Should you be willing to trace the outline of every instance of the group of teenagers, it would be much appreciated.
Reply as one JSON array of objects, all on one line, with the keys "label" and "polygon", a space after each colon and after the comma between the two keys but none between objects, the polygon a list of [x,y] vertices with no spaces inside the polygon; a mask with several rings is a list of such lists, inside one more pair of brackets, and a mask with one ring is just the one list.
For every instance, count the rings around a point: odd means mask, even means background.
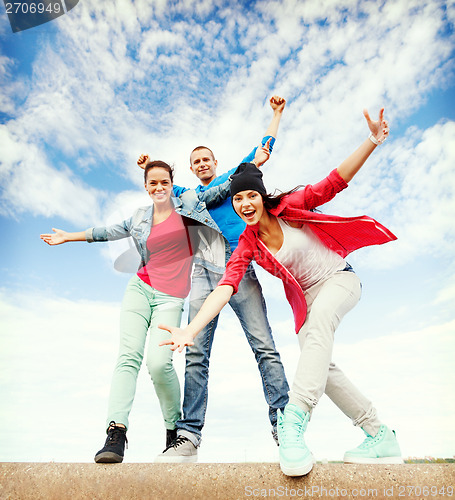
[{"label": "group of teenagers", "polygon": [[[208,398],[209,359],[220,312],[228,302],[238,318],[255,357],[261,378],[274,440],[278,444],[280,468],[288,476],[302,476],[311,471],[315,459],[303,440],[313,410],[324,393],[365,433],[364,442],[344,454],[345,463],[402,463],[401,453],[394,431],[381,422],[373,405],[348,379],[332,359],[334,333],[343,317],[361,298],[361,282],[345,258],[351,252],[365,246],[382,244],[397,239],[388,229],[370,217],[341,217],[325,214],[316,209],[345,189],[373,151],[388,137],[389,129],[381,108],[377,121],[364,112],[370,134],[351,155],[319,182],[276,195],[269,194],[263,183],[261,167],[270,157],[286,101],[277,95],[270,99],[273,117],[260,145],[256,147],[235,168],[217,176],[217,159],[208,147],[198,146],[190,153],[190,167],[201,183],[195,190],[174,185],[174,170],[166,163],[141,154],[137,162],[144,170],[144,184],[153,204],[137,209],[131,217],[118,224],[73,233],[53,228],[52,234],[42,234],[41,238],[51,246],[72,241],[100,242],[132,237],[141,258],[139,269],[127,285],[121,308],[119,353],[111,384],[106,423],[107,437],[104,446],[95,456],[96,463],[118,463],[123,461],[130,413],[135,395],[137,378],[143,359],[148,335],[146,362],[160,405],[166,431],[166,446],[155,462],[196,462],[204,424]],[[300,354],[294,379],[290,389],[280,357],[276,349],[261,288],[252,265],[252,260],[283,282],[285,294],[293,313]],[[180,384],[172,362],[173,351],[186,351],[183,406],[181,406]],[[189,321],[187,327],[180,328],[183,305],[189,293]]]}]

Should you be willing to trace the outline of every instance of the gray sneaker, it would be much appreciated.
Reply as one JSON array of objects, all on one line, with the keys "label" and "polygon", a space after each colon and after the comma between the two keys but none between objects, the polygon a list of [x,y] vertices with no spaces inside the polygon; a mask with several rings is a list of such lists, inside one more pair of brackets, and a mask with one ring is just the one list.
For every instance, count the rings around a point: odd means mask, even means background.
[{"label": "gray sneaker", "polygon": [[187,437],[182,436],[178,436],[161,454],[156,457],[155,463],[186,463],[197,462],[197,449]]}]

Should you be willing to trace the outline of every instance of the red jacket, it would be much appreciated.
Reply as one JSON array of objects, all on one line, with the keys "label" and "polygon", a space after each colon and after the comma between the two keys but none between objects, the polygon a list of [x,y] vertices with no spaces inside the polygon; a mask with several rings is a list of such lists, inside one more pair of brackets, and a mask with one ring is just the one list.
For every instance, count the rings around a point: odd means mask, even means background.
[{"label": "red jacket", "polygon": [[[309,211],[312,209],[329,201],[338,193],[347,187],[347,183],[342,179],[335,168],[325,179],[314,185],[308,185],[303,189],[283,197],[278,207],[270,211],[271,214],[284,220],[309,225],[316,236],[328,247],[344,258],[353,251],[364,246],[381,244],[395,240],[396,236],[378,222],[368,216],[352,217],[340,217]],[[306,300],[302,289],[292,274],[279,262],[258,237],[259,223],[254,226],[248,226],[240,236],[238,246],[229,260],[223,277],[217,285],[229,285],[233,287],[236,294],[240,282],[245,273],[248,266],[253,259],[262,267],[272,274],[282,280],[286,296],[291,306],[294,316],[296,333],[300,330],[305,321],[307,310]]]}]

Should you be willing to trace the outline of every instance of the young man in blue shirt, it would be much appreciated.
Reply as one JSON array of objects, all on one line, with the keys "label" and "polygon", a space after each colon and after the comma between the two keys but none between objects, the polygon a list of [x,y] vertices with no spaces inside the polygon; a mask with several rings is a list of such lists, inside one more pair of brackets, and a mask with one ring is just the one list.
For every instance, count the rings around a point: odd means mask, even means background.
[{"label": "young man in blue shirt", "polygon": [[[277,440],[276,430],[277,408],[282,410],[287,403],[289,389],[279,354],[276,350],[266,312],[266,307],[261,287],[251,265],[241,282],[237,294],[232,297],[229,303],[239,319],[246,336],[257,361],[262,380],[264,395],[268,404],[273,437]],[[194,345],[187,348],[183,409],[183,416],[177,423],[177,438],[157,457],[156,462],[196,462],[207,405],[208,389],[209,361],[213,339],[218,321],[218,315],[201,332],[196,338]],[[224,202],[209,211],[217,229],[224,236],[223,262],[210,257],[195,258],[195,263],[189,300],[189,322],[196,315],[206,298],[214,289],[225,271],[225,264],[237,246],[239,237],[246,225],[235,213],[229,196]],[[238,166],[219,176],[216,172],[218,164],[212,151],[203,145],[193,150],[190,156],[190,167],[201,183],[195,191],[203,191],[226,181]],[[263,146],[271,137],[270,152],[273,146],[286,101],[282,97],[274,96],[269,100],[274,115],[262,141]],[[252,161],[256,151],[255,147],[240,163]],[[177,197],[188,188],[174,186],[174,193]],[[137,162],[141,166],[145,166],[149,156],[142,155]]]}]

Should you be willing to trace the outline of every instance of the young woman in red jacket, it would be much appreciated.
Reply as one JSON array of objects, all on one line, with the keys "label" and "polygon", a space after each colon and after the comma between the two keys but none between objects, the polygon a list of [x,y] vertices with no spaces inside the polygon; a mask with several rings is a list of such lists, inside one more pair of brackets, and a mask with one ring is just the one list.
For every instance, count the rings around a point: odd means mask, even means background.
[{"label": "young woman in red jacket", "polygon": [[397,239],[389,230],[370,217],[365,216],[349,218],[326,215],[311,210],[329,201],[345,188],[377,146],[387,138],[389,130],[381,108],[378,121],[371,120],[367,111],[363,111],[371,133],[356,151],[319,183],[273,197],[268,195],[262,181],[262,172],[251,164],[242,164],[232,178],[231,195],[235,211],[248,225],[239,240],[239,245],[229,260],[224,276],[191,323],[183,329],[161,325],[173,335],[163,343],[181,351],[185,345],[190,345],[197,334],[224,306],[236,290],[241,279],[252,259],[283,282],[286,296],[293,311],[301,352],[295,377],[289,396],[289,403],[278,419],[280,465],[284,474],[292,476],[305,475],[313,468],[314,458],[304,442],[303,436],[313,409],[324,392],[358,426],[364,430],[366,438],[360,446],[345,453],[344,461],[350,463],[402,463],[401,452],[394,432],[380,422],[372,404],[347,378],[331,359],[335,331],[344,315],[356,305],[361,295],[361,282],[344,258],[352,251],[365,246],[381,244]]}]

